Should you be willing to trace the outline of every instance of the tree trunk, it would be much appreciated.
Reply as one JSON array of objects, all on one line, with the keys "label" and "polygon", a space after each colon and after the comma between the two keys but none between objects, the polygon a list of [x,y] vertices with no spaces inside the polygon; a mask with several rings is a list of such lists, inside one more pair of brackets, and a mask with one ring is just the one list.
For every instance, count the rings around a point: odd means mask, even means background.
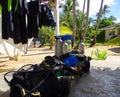
[{"label": "tree trunk", "polygon": [[83,43],[85,41],[87,30],[88,32],[88,22],[89,14],[90,4],[90,0],[87,0],[87,13],[86,20],[86,24],[85,29],[83,35]]},{"label": "tree trunk", "polygon": [[101,3],[98,15],[97,20],[96,31],[94,35],[93,41],[91,42],[90,47],[92,47],[96,44],[97,40],[98,29],[100,22],[100,20],[102,13],[103,1],[105,0],[102,0]]},{"label": "tree trunk", "polygon": [[83,7],[82,15],[80,23],[80,27],[79,34],[80,39],[78,44],[77,45],[74,49],[78,49],[78,47],[81,41],[82,43],[83,39],[83,27],[82,29],[83,25],[84,14],[85,8],[86,0],[84,0]]},{"label": "tree trunk", "polygon": [[43,47],[45,45],[47,38],[47,36],[46,33],[44,39],[42,39],[42,42],[40,46],[38,47]]},{"label": "tree trunk", "polygon": [[50,37],[50,49],[49,47],[50,50],[53,49],[54,43],[54,37]]},{"label": "tree trunk", "polygon": [[76,4],[75,6],[76,2],[75,1],[77,0],[73,0],[73,34],[72,47],[74,47],[76,34],[76,6],[75,8]]},{"label": "tree trunk", "polygon": [[82,29],[83,24],[84,14],[85,8],[86,0],[84,0],[83,8],[81,21],[79,22],[81,22],[80,25],[81,23],[80,28],[80,33],[79,31],[80,37],[80,42],[79,43],[83,41],[83,27]]}]

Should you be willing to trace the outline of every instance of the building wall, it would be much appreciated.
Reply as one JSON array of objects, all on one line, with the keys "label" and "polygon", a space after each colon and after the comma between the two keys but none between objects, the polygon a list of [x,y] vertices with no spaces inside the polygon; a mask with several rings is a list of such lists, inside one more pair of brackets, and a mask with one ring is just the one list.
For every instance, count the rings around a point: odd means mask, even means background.
[{"label": "building wall", "polygon": [[111,38],[109,34],[110,32],[110,30],[105,30],[105,41],[107,41]]},{"label": "building wall", "polygon": [[109,29],[105,30],[105,41],[107,41],[111,39],[113,37],[118,36],[120,32],[119,33],[120,29],[116,28],[118,29],[112,30]]}]

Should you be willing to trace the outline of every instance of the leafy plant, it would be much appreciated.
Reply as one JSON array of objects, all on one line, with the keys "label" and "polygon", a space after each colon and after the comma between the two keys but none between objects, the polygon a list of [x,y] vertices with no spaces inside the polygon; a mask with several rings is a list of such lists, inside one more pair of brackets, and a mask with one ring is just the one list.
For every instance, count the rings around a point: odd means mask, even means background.
[{"label": "leafy plant", "polygon": [[95,50],[97,51],[92,51],[91,56],[93,59],[98,60],[105,60],[107,56],[107,51],[106,50],[102,51],[101,51],[98,49]]},{"label": "leafy plant", "polygon": [[105,45],[116,46],[120,46],[120,36],[118,37],[116,37],[108,41],[107,41]]},{"label": "leafy plant", "polygon": [[51,27],[42,26],[42,27],[39,31],[39,37],[42,41],[41,47],[42,46],[45,44],[46,44],[46,42],[50,44],[50,49],[52,49],[54,45],[54,29]]},{"label": "leafy plant", "polygon": [[2,11],[2,6],[0,4],[0,15]]}]

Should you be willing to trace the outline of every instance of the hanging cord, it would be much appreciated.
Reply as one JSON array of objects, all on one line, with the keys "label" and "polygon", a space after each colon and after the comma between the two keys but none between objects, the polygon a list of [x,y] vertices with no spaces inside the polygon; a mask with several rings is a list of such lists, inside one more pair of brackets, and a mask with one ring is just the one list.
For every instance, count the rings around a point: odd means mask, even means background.
[{"label": "hanging cord", "polygon": [[4,74],[4,79],[9,86],[10,82],[6,77],[7,75],[11,73],[15,73],[17,71],[11,71]]},{"label": "hanging cord", "polygon": [[24,67],[31,66],[31,67],[26,70],[28,70],[34,67],[36,64],[35,65],[31,64],[27,64],[23,66],[16,71],[20,71],[24,69]]},{"label": "hanging cord", "polygon": [[4,79],[9,86],[10,82],[7,78],[6,76],[11,73],[15,73],[13,74],[20,72],[22,71],[23,73],[24,71],[21,70],[24,70],[24,67],[31,66],[31,67],[27,69],[29,70],[37,65],[35,64],[36,65],[31,64],[27,64],[23,66],[16,71],[11,71],[4,74]]}]

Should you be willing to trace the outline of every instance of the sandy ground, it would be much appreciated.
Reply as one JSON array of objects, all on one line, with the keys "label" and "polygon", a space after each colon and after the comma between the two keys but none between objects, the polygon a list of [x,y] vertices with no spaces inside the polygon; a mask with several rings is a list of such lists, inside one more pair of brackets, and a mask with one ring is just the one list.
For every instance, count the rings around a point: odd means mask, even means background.
[{"label": "sandy ground", "polygon": [[36,64],[41,62],[44,58],[44,57],[49,55],[53,56],[54,54],[54,50],[49,50],[49,47],[44,47],[42,48],[29,48],[27,52],[27,54],[25,54],[22,52],[21,51],[21,56],[18,61],[13,60],[9,60],[9,58],[5,55],[0,55],[0,71],[7,71],[5,70],[3,69],[8,69],[9,72],[9,69],[17,69],[26,64]]},{"label": "sandy ground", "polygon": [[[9,60],[8,56],[6,55],[4,55],[0,54],[0,72],[6,71],[8,68],[8,72],[10,68],[11,69],[17,69],[26,64],[36,64],[41,62],[44,58],[44,57],[49,55],[53,56],[54,54],[54,50],[49,50],[49,47],[44,47],[40,48],[29,48],[27,52],[27,54],[24,54],[22,51],[21,56],[19,59],[21,59],[17,61],[13,60]],[[87,56],[91,56],[91,52],[96,50],[97,49],[102,50],[100,51],[107,50],[108,55],[106,55],[110,57],[113,56],[120,56],[120,47],[116,47],[104,46],[97,46],[95,47],[91,47],[93,48],[86,47],[85,50],[85,55]],[[6,70],[4,70],[5,68]]]},{"label": "sandy ground", "polygon": [[[88,47],[85,48],[85,54],[86,56],[90,56],[92,51],[95,51],[97,48],[101,50],[107,50],[108,54],[107,59],[103,61],[99,60],[100,61],[92,60],[91,61],[91,70],[89,74],[86,74],[84,75],[80,78],[76,78],[76,79],[72,81],[71,86],[70,93],[69,97],[120,97],[120,59],[120,47],[114,47],[100,46],[98,46],[90,48]],[[4,75],[4,71],[8,71],[15,70],[26,64],[35,64],[39,63],[43,60],[45,56],[50,55],[54,55],[54,50],[49,50],[48,46],[43,48],[29,48],[27,54],[22,54],[21,58],[19,61],[9,60],[7,57],[7,56],[0,54],[0,69],[1,75]],[[0,97],[8,97],[9,92],[8,91],[9,88],[7,87],[8,88],[4,90],[5,85],[0,83]],[[1,76],[0,78],[2,78]]]}]

